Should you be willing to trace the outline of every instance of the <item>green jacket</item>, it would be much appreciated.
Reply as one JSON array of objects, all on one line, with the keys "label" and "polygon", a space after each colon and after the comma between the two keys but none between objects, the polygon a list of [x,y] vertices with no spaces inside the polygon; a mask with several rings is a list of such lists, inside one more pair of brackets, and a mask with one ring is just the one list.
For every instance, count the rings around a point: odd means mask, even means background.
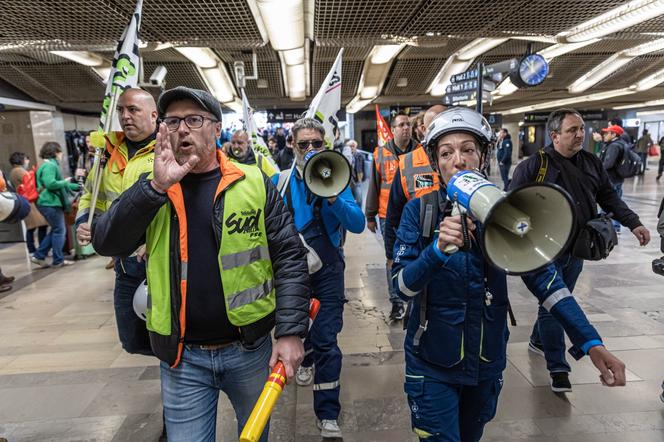
[{"label": "green jacket", "polygon": [[76,191],[80,188],[79,184],[70,182],[62,178],[59,166],[57,160],[53,159],[47,159],[38,169],[36,175],[36,182],[39,193],[39,197],[36,204],[40,206],[60,207],[64,209],[61,195],[63,191],[70,190]]}]

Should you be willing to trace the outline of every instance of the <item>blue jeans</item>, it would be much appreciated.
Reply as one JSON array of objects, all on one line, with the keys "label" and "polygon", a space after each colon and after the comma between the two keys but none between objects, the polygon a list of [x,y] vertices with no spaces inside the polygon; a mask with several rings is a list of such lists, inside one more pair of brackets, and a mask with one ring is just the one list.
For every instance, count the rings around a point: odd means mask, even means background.
[{"label": "blue jeans", "polygon": [[34,257],[41,260],[46,258],[49,250],[52,250],[53,256],[53,265],[61,264],[64,260],[63,249],[66,236],[66,229],[63,209],[61,207],[41,206],[36,206],[47,221],[51,227],[36,251]]},{"label": "blue jeans", "polygon": [[[272,347],[271,339],[268,335],[253,348],[247,348],[238,342],[217,350],[203,350],[198,347],[185,345],[179,366],[171,369],[163,360],[160,365],[161,377],[161,390],[164,409],[164,416],[169,442],[214,442],[216,437],[216,421],[219,390],[223,391],[228,396],[236,414],[239,435],[260,395],[269,373],[269,362]],[[268,423],[261,437],[260,442],[267,442],[269,427]]]},{"label": "blue jeans", "polygon": [[114,292],[114,307],[119,338],[123,348],[127,352],[133,354],[153,355],[149,340],[149,334],[147,330],[145,321],[138,317],[133,308],[133,298],[136,290],[146,277],[145,262],[140,262],[134,257],[115,259],[115,270],[116,274]]},{"label": "blue jeans", "polygon": [[41,244],[47,234],[48,226],[41,226],[26,230],[26,242],[29,254],[34,254],[37,249],[34,244],[34,232],[37,231],[38,245]]},{"label": "blue jeans", "polygon": [[[556,319],[544,308],[541,305],[538,310],[538,318],[534,325],[530,338],[532,342],[543,346],[548,371],[551,373],[564,372],[568,373],[572,370],[566,360],[565,354],[566,346],[564,333],[564,329]],[[565,254],[555,261],[556,270],[561,275],[566,286],[572,293],[583,266],[584,261],[569,254]]]},{"label": "blue jeans", "polygon": [[[386,266],[386,276],[388,289],[389,299],[392,304],[398,304],[402,306],[403,302],[397,294],[396,289],[392,282],[391,267]],[[383,236],[385,235],[385,231],[386,219],[384,218],[379,218],[380,229]]]},{"label": "blue jeans", "polygon": [[445,383],[425,377],[413,377],[407,376],[404,386],[411,412],[411,420],[413,431],[419,436],[421,441],[434,442],[475,442],[480,441],[485,425],[495,417],[499,395],[503,384],[502,373],[497,378],[479,382],[477,386],[471,386]]},{"label": "blue jeans", "polygon": [[509,179],[509,171],[511,167],[511,164],[507,164],[505,165],[499,164],[500,175],[504,185],[504,190],[508,190],[510,180]]}]

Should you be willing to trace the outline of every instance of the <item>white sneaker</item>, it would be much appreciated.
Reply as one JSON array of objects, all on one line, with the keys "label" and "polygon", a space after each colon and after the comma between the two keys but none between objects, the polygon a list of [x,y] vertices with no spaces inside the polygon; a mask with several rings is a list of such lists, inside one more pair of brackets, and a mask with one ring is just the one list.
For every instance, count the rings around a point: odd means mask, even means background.
[{"label": "white sneaker", "polygon": [[45,268],[49,267],[49,265],[46,261],[45,259],[40,259],[33,256],[31,256],[30,261],[35,264],[39,265],[40,267]]},{"label": "white sneaker", "polygon": [[302,386],[307,386],[313,383],[313,374],[314,369],[313,365],[309,367],[299,366],[295,377],[297,385]]},{"label": "white sneaker", "polygon": [[65,266],[70,266],[74,264],[74,261],[67,260],[63,260],[63,261],[57,264],[52,264],[51,267],[56,268],[62,267]]},{"label": "white sneaker", "polygon": [[317,425],[321,432],[321,437],[326,438],[342,438],[342,432],[336,420],[323,420],[321,421],[317,420]]}]

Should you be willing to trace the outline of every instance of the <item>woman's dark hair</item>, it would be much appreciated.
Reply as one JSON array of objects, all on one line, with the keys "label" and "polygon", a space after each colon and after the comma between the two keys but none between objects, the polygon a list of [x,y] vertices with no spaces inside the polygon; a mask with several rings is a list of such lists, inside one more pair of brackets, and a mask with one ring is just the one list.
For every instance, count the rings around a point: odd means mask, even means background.
[{"label": "woman's dark hair", "polygon": [[62,152],[61,146],[56,142],[51,141],[47,142],[41,147],[39,155],[42,159],[51,159],[55,158],[58,153]]},{"label": "woman's dark hair", "polygon": [[9,161],[11,165],[15,165],[22,166],[26,157],[26,154],[22,152],[13,152],[10,157]]}]

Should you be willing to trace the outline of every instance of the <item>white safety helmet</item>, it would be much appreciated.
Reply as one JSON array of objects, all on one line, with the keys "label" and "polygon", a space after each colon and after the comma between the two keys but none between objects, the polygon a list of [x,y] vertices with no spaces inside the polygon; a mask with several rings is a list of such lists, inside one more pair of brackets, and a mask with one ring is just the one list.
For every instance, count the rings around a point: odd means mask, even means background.
[{"label": "white safety helmet", "polygon": [[148,306],[149,300],[147,280],[144,280],[139,286],[136,290],[133,299],[133,308],[135,312],[141,319],[146,320],[146,313]]},{"label": "white safety helmet", "polygon": [[452,107],[438,114],[429,126],[424,146],[429,158],[432,168],[437,171],[437,145],[438,141],[441,137],[450,133],[459,132],[464,132],[472,135],[477,139],[480,144],[480,148],[482,155],[486,152],[488,147],[494,142],[495,136],[487,120],[479,113],[471,109],[463,107]]}]

